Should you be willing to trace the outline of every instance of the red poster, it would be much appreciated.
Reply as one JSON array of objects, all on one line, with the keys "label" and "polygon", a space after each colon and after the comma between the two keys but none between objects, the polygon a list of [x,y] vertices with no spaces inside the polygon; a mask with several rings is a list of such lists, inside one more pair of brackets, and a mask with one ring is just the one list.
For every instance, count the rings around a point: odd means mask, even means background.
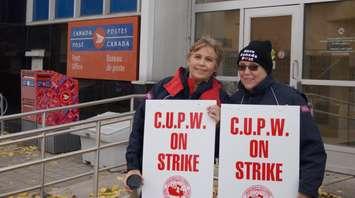
[{"label": "red poster", "polygon": [[125,17],[69,22],[68,25],[68,45],[67,68],[67,75],[72,77],[94,79],[121,80],[126,80],[128,81],[137,80],[138,48],[138,16],[133,16],[131,17]]}]

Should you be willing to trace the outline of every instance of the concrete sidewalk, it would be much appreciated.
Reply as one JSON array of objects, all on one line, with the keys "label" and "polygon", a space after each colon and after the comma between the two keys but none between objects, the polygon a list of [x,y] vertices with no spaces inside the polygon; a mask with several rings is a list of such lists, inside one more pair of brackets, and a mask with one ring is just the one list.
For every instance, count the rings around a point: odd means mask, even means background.
[{"label": "concrete sidewalk", "polygon": [[[37,165],[0,174],[0,193],[4,193],[40,184],[41,179],[40,174],[41,167]],[[93,170],[92,166],[83,162],[80,154],[60,160],[52,161],[46,164],[45,171],[46,169],[45,181],[49,182],[88,172]],[[355,176],[331,172],[327,171],[320,192],[322,198],[355,198]],[[84,198],[93,197],[93,187],[94,185],[92,176],[86,176],[81,178],[51,186],[45,189],[48,194],[55,195],[59,198]],[[137,196],[126,192],[122,184],[123,175],[123,171],[115,170],[114,172],[110,171],[101,172],[99,176],[99,185],[100,197],[105,198],[121,197],[122,198],[133,198]],[[8,166],[22,163],[39,159],[40,153],[36,147],[22,146],[17,146],[13,145],[5,148],[0,148],[0,168]],[[21,196],[14,196],[14,198],[18,198],[35,197],[31,195],[38,195],[38,190]]]},{"label": "concrete sidewalk", "polygon": [[[34,165],[28,167],[6,172],[0,174],[0,194],[9,192],[41,184],[41,165]],[[80,154],[73,156],[58,160],[48,162],[45,166],[45,183],[50,182],[89,172],[94,170],[92,165],[83,162]],[[53,185],[45,189],[46,193],[53,195],[58,195],[58,198],[70,197],[81,197],[85,198],[90,197],[90,193],[93,193],[94,180],[92,175]],[[0,168],[38,160],[40,159],[40,152],[36,146],[22,146],[13,145],[0,148]],[[115,191],[121,191],[121,195],[125,194],[122,185],[122,170],[116,169],[115,172],[105,171],[99,173],[99,188],[119,188]],[[39,193],[39,190],[28,193],[24,193],[13,197],[18,198],[36,197]],[[45,153],[48,156],[53,156],[54,154]]]},{"label": "concrete sidewalk", "polygon": [[349,175],[327,171],[324,178],[321,189],[320,190],[320,194],[324,197],[345,198],[354,198],[355,196],[355,176],[353,175]]}]

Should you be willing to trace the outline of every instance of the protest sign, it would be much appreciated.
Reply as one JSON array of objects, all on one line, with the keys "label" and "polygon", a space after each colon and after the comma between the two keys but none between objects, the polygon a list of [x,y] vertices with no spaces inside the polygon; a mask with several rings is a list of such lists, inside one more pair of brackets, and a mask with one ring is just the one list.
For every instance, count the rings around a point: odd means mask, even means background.
[{"label": "protest sign", "polygon": [[147,100],[146,104],[143,155],[143,171],[144,184],[142,190],[142,198],[160,197],[169,198],[175,197],[184,198],[189,198],[212,197],[213,175],[214,155],[215,133],[215,121],[208,116],[207,111],[207,107],[216,104],[216,101],[208,100]]},{"label": "protest sign", "polygon": [[221,114],[220,148],[218,193],[220,197],[239,197],[243,198],[258,197],[268,198],[291,197],[297,197],[298,189],[299,167],[299,139],[300,113],[299,106],[282,106],[260,105],[222,105]]}]

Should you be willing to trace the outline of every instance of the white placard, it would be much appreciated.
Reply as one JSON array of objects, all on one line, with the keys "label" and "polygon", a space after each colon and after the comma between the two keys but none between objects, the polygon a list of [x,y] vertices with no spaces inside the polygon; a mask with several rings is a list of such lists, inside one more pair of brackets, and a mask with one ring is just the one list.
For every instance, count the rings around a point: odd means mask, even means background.
[{"label": "white placard", "polygon": [[212,197],[213,189],[213,173],[214,155],[215,133],[215,121],[210,118],[207,113],[207,108],[212,105],[216,105],[216,101],[208,100],[147,100],[146,103],[143,154],[143,171],[144,184],[142,190],[142,198],[171,198],[175,197],[184,198],[191,198]]},{"label": "white placard", "polygon": [[299,139],[300,113],[299,106],[282,106],[260,105],[231,105],[222,105],[221,114],[221,119],[219,167],[218,197],[224,198],[233,197],[248,198],[252,197],[275,198],[281,198],[285,197],[296,198],[298,191],[299,169]]}]

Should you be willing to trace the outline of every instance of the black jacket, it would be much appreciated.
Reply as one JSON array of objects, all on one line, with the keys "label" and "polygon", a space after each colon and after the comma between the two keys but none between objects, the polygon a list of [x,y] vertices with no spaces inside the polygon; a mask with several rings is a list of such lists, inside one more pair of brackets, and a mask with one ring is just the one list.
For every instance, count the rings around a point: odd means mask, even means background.
[{"label": "black jacket", "polygon": [[[188,76],[188,71],[183,68],[179,68],[176,72],[174,76],[166,78],[157,83],[151,90],[147,95],[147,99],[180,99],[193,100],[202,99],[217,100],[217,104],[228,102],[229,97],[222,89],[222,85],[216,79],[212,78],[207,82],[204,82],[199,85],[194,93],[190,96],[189,90],[187,82]],[[143,102],[136,111],[134,118],[133,127],[132,131],[130,135],[129,142],[126,153],[127,166],[127,170],[139,169],[140,170],[142,169],[143,145],[144,130],[145,108],[145,102]],[[218,156],[219,140],[219,132],[217,129],[216,135],[215,156]]]},{"label": "black jacket", "polygon": [[258,86],[254,88],[252,92],[248,92],[240,82],[239,89],[235,94],[230,97],[233,104],[251,104],[274,105],[300,105],[300,173],[299,192],[303,193],[312,197],[318,197],[318,189],[322,182],[325,170],[326,156],[323,143],[320,134],[319,130],[314,121],[307,103],[307,99],[305,95],[290,87],[276,82],[273,80],[271,76],[267,76]]}]

